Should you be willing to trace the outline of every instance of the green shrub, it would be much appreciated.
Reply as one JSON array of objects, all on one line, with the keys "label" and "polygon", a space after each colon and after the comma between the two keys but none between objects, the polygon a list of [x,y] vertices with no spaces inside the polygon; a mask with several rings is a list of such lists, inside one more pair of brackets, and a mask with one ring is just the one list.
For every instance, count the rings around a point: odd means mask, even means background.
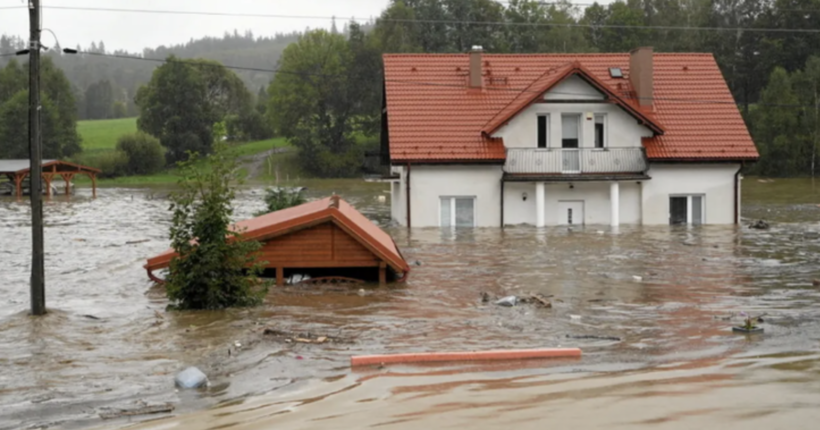
[{"label": "green shrub", "polygon": [[165,165],[165,151],[158,139],[143,132],[137,132],[124,135],[120,137],[117,143],[117,150],[125,154],[127,158],[127,164],[125,170],[125,174],[130,175],[140,175],[156,173],[162,169]]},{"label": "green shrub", "polygon": [[254,258],[261,245],[258,241],[241,241],[241,233],[230,229],[237,176],[236,162],[228,155],[225,143],[215,142],[214,153],[205,158],[205,169],[199,169],[192,165],[197,156],[192,155],[189,161],[179,164],[184,177],[179,182],[180,190],[171,196],[172,223],[170,233],[173,248],[178,255],[171,262],[166,289],[169,298],[178,309],[217,309],[236,306],[246,306],[259,303],[267,290],[267,285],[260,282],[258,276],[262,268]]},{"label": "green shrub", "polygon": [[264,200],[266,204],[266,210],[256,214],[258,216],[284,209],[300,205],[306,202],[306,200],[303,194],[303,188],[299,187],[294,188],[277,187],[273,188],[267,188]]},{"label": "green shrub", "polygon": [[78,164],[96,168],[102,170],[98,177],[101,178],[113,178],[125,175],[127,170],[128,162],[128,157],[123,151],[107,151],[103,152],[89,154],[81,153],[71,159]]}]

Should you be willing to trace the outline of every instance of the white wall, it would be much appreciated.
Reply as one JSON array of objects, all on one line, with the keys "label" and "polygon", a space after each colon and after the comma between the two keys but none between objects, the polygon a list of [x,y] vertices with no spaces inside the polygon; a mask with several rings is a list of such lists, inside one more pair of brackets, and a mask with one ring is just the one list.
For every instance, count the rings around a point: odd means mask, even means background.
[{"label": "white wall", "polygon": [[[548,147],[560,149],[562,136],[561,123],[561,113],[580,114],[582,124],[579,147],[594,148],[594,116],[588,120],[586,113],[599,114],[606,114],[605,127],[607,147],[642,147],[641,138],[653,136],[652,131],[638,123],[636,119],[613,103],[535,103],[526,108],[516,116],[506,125],[499,129],[492,137],[502,137],[507,148],[537,148],[537,117],[541,114],[549,114],[548,127]],[[575,77],[566,80],[545,95],[545,98],[568,99],[564,92],[586,94],[583,90],[600,94],[579,78]],[[580,85],[584,86],[580,89],[574,88]]]},{"label": "white wall", "polygon": [[650,163],[650,167],[647,173],[652,179],[643,182],[643,223],[647,225],[669,224],[669,196],[675,194],[700,194],[705,195],[705,224],[734,224],[734,179],[740,165],[736,163],[718,164],[670,164]]},{"label": "white wall", "polygon": [[439,227],[439,199],[443,196],[475,196],[476,226],[481,227],[500,227],[500,182],[503,168],[499,165],[444,165],[440,166],[430,165],[413,165],[410,170],[411,198],[411,227]]},{"label": "white wall", "polygon": [[549,100],[603,100],[605,95],[576,75],[567,78],[553,87],[550,91],[545,94],[543,98]]},{"label": "white wall", "polygon": [[[569,183],[547,184],[545,188],[545,221],[547,225],[557,225],[559,221],[558,202],[564,200],[584,200],[584,224],[610,224],[610,182],[582,182],[573,184],[573,188],[569,189]],[[505,187],[505,207],[504,220],[506,225],[523,224],[536,225],[536,188],[535,183],[506,182]],[[620,225],[641,224],[641,185],[634,182],[619,182],[620,194],[619,211]],[[525,191],[528,197],[525,202],[521,196]]]}]

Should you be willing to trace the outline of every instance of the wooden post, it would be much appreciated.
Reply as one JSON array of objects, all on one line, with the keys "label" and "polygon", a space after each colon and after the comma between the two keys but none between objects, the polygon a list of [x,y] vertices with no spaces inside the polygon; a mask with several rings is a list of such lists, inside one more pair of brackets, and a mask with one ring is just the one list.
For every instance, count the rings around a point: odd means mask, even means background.
[{"label": "wooden post", "polygon": [[52,195],[51,184],[52,179],[52,175],[48,173],[43,173],[43,177],[46,184],[46,189],[47,193],[46,194],[49,199]]},{"label": "wooden post", "polygon": [[16,174],[15,177],[15,181],[16,195],[18,200],[22,199],[22,182],[25,176],[25,174],[19,175],[21,174]]},{"label": "wooden post", "polygon": [[72,173],[62,173],[61,175],[63,179],[65,182],[65,194],[66,196],[70,195],[70,187],[71,187],[70,183],[74,176],[74,174]]},{"label": "wooden post", "polygon": [[95,200],[97,196],[96,193],[96,175],[92,173],[88,175],[91,179],[92,183],[92,196]]},{"label": "wooden post", "polygon": [[386,283],[386,263],[383,261],[379,263],[379,281],[380,285],[385,285]]},{"label": "wooden post", "polygon": [[280,287],[284,286],[284,268],[280,266],[276,268],[276,284],[279,288]]},{"label": "wooden post", "polygon": [[40,15],[41,11],[40,0],[32,0],[28,2],[30,22],[29,58],[29,121],[30,193],[32,224],[32,258],[30,284],[31,306],[32,315],[42,315],[46,314],[45,297],[44,250],[44,228],[42,194],[42,152],[40,82],[40,53],[41,49],[40,40],[41,28]]}]

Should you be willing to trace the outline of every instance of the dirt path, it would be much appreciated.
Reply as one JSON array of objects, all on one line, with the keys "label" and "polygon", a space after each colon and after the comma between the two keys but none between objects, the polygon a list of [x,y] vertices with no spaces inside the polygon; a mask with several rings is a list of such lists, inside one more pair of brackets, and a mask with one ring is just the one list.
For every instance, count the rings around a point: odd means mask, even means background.
[{"label": "dirt path", "polygon": [[271,155],[275,154],[288,152],[291,149],[287,147],[278,147],[266,151],[242,158],[241,161],[242,165],[241,166],[247,169],[248,173],[247,179],[254,179],[264,173],[264,169],[266,168],[266,161]]}]

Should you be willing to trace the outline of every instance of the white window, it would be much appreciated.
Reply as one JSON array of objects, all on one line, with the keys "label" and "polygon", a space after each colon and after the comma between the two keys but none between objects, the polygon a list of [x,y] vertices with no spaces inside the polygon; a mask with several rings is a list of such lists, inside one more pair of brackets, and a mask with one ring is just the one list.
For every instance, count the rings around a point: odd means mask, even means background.
[{"label": "white window", "polygon": [[704,203],[705,195],[672,195],[670,198],[670,210],[669,214],[670,224],[684,224],[699,225],[705,223],[705,207]]},{"label": "white window", "polygon": [[606,125],[606,114],[594,114],[595,128],[595,148],[604,148],[607,146]]},{"label": "white window", "polygon": [[475,197],[459,197],[440,197],[440,227],[475,227]]},{"label": "white window", "polygon": [[579,148],[580,124],[580,114],[562,114],[562,148]]}]

